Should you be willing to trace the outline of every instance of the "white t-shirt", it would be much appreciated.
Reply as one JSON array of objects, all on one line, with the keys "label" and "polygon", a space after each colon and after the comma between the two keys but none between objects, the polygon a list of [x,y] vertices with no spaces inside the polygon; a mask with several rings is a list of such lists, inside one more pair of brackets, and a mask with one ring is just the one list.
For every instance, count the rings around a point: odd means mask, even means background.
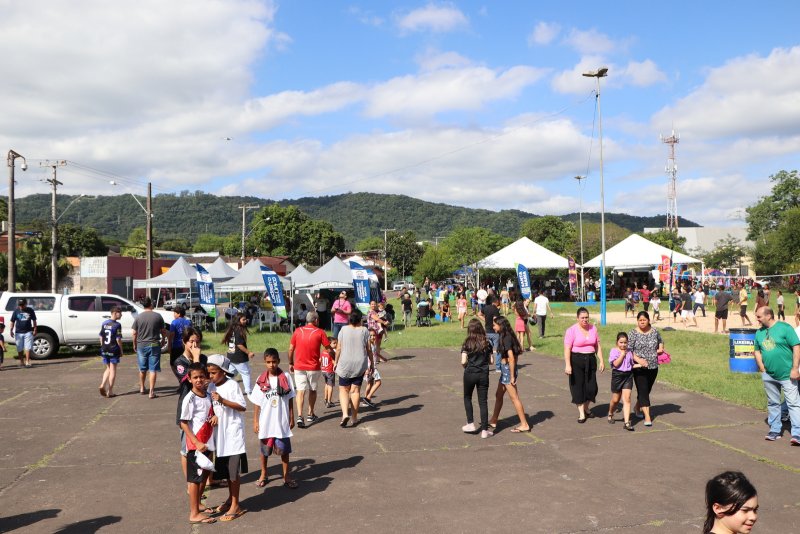
[{"label": "white t-shirt", "polygon": [[290,402],[296,395],[295,388],[290,375],[284,372],[291,390],[290,393],[281,397],[277,393],[278,377],[269,376],[270,388],[266,394],[256,385],[252,390],[249,396],[250,401],[261,408],[259,419],[258,439],[275,438],[285,438],[293,436],[290,428],[289,417]]},{"label": "white t-shirt", "polygon": [[[243,412],[234,409],[212,401],[213,409],[219,421],[214,434],[215,449],[218,457],[232,456],[245,453],[244,421]],[[223,399],[246,407],[246,401],[237,382],[229,378],[226,382],[218,386],[212,383],[208,387],[209,398],[215,390]]]},{"label": "white t-shirt", "polygon": [[539,316],[543,316],[547,315],[547,309],[549,302],[548,298],[542,294],[542,295],[537,296],[534,300],[535,311],[535,315]]},{"label": "white t-shirt", "polygon": [[488,295],[487,291],[481,288],[477,291],[476,296],[479,304],[484,304]]},{"label": "white t-shirt", "polygon": [[777,298],[776,302],[778,306],[783,306],[784,304],[784,299],[783,295],[779,295]]},{"label": "white t-shirt", "polygon": [[[189,421],[189,425],[193,433],[197,435],[201,428],[210,418],[209,414],[212,406],[210,395],[207,392],[205,397],[200,397],[191,390],[184,398],[182,403],[180,421]],[[213,437],[206,442],[208,450],[212,451],[215,450]],[[187,443],[189,439],[187,436]]]},{"label": "white t-shirt", "polygon": [[705,302],[705,293],[702,291],[696,291],[694,295],[694,302],[698,304],[704,304]]}]

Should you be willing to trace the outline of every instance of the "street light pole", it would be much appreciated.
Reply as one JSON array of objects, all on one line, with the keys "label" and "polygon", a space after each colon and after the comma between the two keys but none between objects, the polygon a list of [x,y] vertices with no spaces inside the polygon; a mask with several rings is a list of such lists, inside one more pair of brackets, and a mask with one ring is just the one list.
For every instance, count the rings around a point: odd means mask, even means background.
[{"label": "street light pole", "polygon": [[21,166],[22,171],[27,171],[27,161],[23,156],[13,150],[9,150],[7,156],[7,164],[9,168],[8,221],[8,251],[7,255],[8,265],[8,291],[12,292],[15,291],[16,279],[15,219],[15,206],[14,191],[15,181],[14,177],[15,173],[15,159],[20,158],[24,161]]},{"label": "street light pole", "polygon": [[608,67],[602,67],[597,70],[588,72],[581,74],[585,77],[592,77],[596,78],[597,87],[596,96],[598,116],[598,123],[600,152],[600,197],[601,219],[601,301],[600,305],[601,311],[601,325],[606,325],[606,314],[607,310],[606,295],[606,260],[605,256],[606,250],[605,234],[604,191],[603,156],[603,146],[602,123],[601,105],[600,78],[607,76]]},{"label": "street light pole", "polygon": [[66,166],[66,160],[39,162],[40,167],[51,167],[53,173],[52,178],[44,181],[52,185],[51,210],[51,245],[50,249],[51,255],[51,293],[56,293],[58,276],[57,269],[58,250],[57,245],[58,236],[57,217],[57,185],[64,185],[57,180],[57,168],[61,166]]},{"label": "street light pole", "polygon": [[244,205],[237,207],[242,210],[242,226],[241,249],[241,258],[242,266],[244,266],[245,254],[246,225],[246,214],[248,210],[253,209],[257,209],[261,206],[253,206]]},{"label": "street light pole", "polygon": [[384,292],[388,292],[388,241],[387,236],[389,231],[396,231],[396,229],[381,229],[384,233]]},{"label": "street light pole", "polygon": [[575,178],[578,182],[579,190],[579,228],[580,250],[581,276],[581,289],[579,293],[582,301],[585,301],[585,292],[584,269],[583,265],[584,263],[583,235],[582,226],[582,191],[583,185],[582,181],[587,177],[583,176],[575,176]]},{"label": "street light pole", "polygon": [[[152,221],[153,217],[152,208],[152,183],[148,181],[147,207],[145,207],[133,193],[129,193],[144,212],[147,218],[146,225],[146,253],[147,257],[146,266],[146,279],[152,278],[153,258],[152,235]],[[109,184],[113,186],[118,185],[116,181],[110,180]]]}]

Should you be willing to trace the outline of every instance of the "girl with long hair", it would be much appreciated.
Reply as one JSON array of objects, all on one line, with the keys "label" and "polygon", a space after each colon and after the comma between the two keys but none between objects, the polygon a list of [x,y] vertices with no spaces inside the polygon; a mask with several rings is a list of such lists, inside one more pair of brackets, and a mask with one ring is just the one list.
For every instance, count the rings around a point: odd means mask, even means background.
[{"label": "girl with long hair", "polygon": [[519,397],[517,387],[517,380],[518,370],[517,365],[519,356],[523,350],[508,320],[501,316],[494,319],[493,329],[499,336],[499,347],[501,370],[501,375],[496,392],[496,400],[492,416],[488,425],[492,428],[496,428],[505,393],[508,393],[519,419],[519,424],[511,430],[512,433],[529,432],[531,429],[526,417],[523,405]]},{"label": "girl with long hair", "polygon": [[[461,347],[461,363],[464,368],[463,382],[464,388],[464,403],[466,414],[467,424],[462,427],[462,432],[471,433],[481,430],[481,438],[487,438],[493,435],[488,422],[489,365],[493,363],[493,347],[486,337],[486,333],[483,325],[479,319],[474,318],[469,321],[467,337]],[[472,399],[473,392],[477,387],[477,392],[481,423],[480,427],[476,426],[474,422]]]},{"label": "girl with long hair", "polygon": [[251,388],[250,368],[249,361],[254,357],[254,353],[247,348],[247,338],[248,334],[247,325],[247,316],[240,311],[231,321],[223,337],[223,343],[228,346],[227,356],[233,366],[241,376],[245,396],[249,395]]},{"label": "girl with long hair", "polygon": [[720,474],[709,480],[706,485],[706,518],[702,534],[749,534],[758,518],[758,501],[756,489],[741,472],[728,471]]}]

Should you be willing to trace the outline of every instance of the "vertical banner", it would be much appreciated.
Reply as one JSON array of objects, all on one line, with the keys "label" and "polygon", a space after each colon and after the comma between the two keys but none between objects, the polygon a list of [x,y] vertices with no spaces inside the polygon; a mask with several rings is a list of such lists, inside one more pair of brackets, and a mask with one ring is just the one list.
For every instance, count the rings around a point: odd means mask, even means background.
[{"label": "vertical banner", "polygon": [[571,296],[574,298],[578,295],[578,282],[576,264],[575,259],[571,257],[568,257],[568,275],[570,291]]},{"label": "vertical banner", "polygon": [[197,286],[200,305],[206,313],[208,317],[216,318],[216,306],[213,281],[207,270],[199,264],[195,265],[197,272]]},{"label": "vertical banner", "polygon": [[517,274],[517,278],[520,291],[521,295],[524,299],[531,299],[531,290],[530,277],[528,269],[523,265],[515,262],[515,267]]},{"label": "vertical banner", "polygon": [[279,276],[267,266],[260,267],[262,278],[267,289],[269,298],[273,306],[274,313],[280,317],[286,319],[287,315],[284,298],[282,285]]},{"label": "vertical banner", "polygon": [[660,282],[666,282],[670,279],[671,263],[671,258],[663,254],[661,258],[661,263],[659,267]]},{"label": "vertical banner", "polygon": [[370,294],[370,283],[369,276],[366,269],[358,263],[350,260],[350,265],[355,295],[355,303],[358,309],[365,315],[369,312]]}]

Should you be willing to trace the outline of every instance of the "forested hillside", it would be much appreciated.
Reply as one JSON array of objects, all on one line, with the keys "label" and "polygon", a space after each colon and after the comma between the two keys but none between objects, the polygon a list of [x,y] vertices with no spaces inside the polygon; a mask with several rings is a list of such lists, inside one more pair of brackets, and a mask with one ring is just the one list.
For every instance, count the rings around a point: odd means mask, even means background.
[{"label": "forested hillside", "polygon": [[[296,205],[311,217],[330,222],[337,231],[343,234],[349,247],[365,237],[382,235],[380,228],[392,228],[400,232],[413,231],[419,239],[428,240],[446,236],[455,228],[478,226],[508,237],[518,237],[521,223],[537,215],[515,210],[490,211],[429,202],[402,195],[352,193],[339,195],[280,201],[280,206]],[[267,206],[274,201],[252,197],[227,197],[198,192],[185,191],[178,194],[160,194],[153,197],[154,229],[157,243],[181,237],[193,243],[199,234],[210,233],[224,236],[241,233],[241,205]],[[61,219],[61,223],[73,223],[94,228],[109,243],[124,242],[134,228],[145,227],[145,213],[130,195],[85,197],[74,203]],[[50,215],[50,195],[39,194],[17,199],[17,222],[21,229],[35,221],[47,221]],[[664,216],[646,217],[608,213],[606,219],[632,231],[640,231],[645,227],[659,227],[664,224]],[[58,195],[59,214],[76,197]],[[599,222],[599,213],[584,213],[584,222]],[[579,214],[568,214],[563,219],[577,222]],[[681,226],[698,226],[692,222],[681,219]],[[145,197],[137,196],[141,203],[145,205]],[[0,219],[6,219],[4,209],[0,214]]]}]

